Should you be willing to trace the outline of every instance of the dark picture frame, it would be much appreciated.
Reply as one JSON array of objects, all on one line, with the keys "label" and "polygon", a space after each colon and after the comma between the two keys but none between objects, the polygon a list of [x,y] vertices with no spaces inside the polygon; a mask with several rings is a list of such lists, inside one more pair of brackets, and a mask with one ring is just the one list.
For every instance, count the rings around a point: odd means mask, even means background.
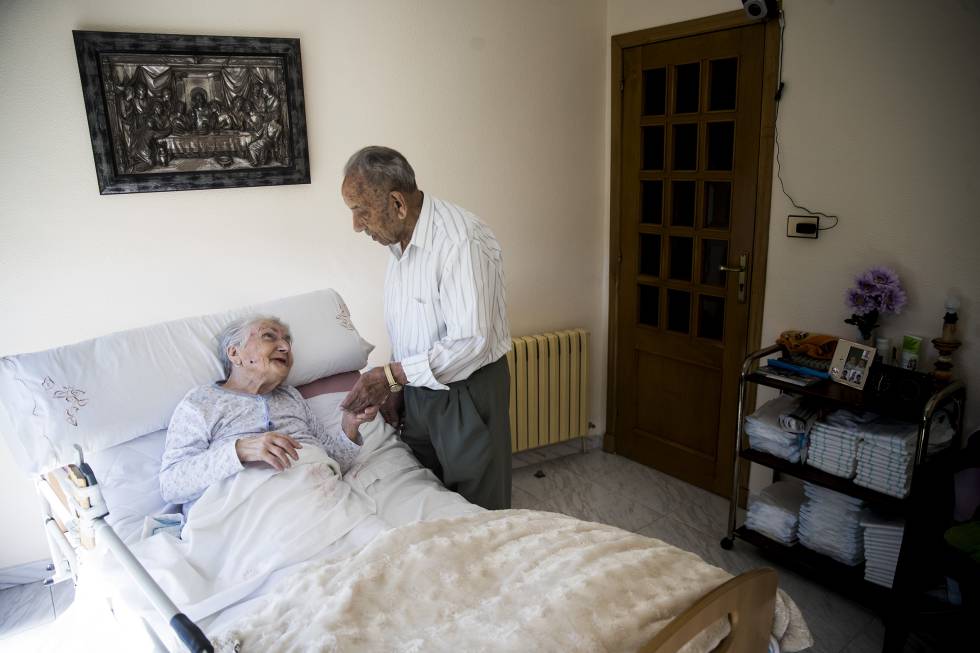
[{"label": "dark picture frame", "polygon": [[100,194],[151,192],[311,183],[299,39],[184,35],[119,32],[73,31],[74,39]]}]

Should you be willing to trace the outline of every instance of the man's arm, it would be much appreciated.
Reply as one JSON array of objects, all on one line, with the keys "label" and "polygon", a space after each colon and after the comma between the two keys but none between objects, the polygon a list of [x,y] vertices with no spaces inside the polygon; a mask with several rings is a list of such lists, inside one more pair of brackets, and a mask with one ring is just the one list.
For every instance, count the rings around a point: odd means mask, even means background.
[{"label": "man's arm", "polygon": [[501,282],[499,254],[494,257],[479,240],[473,239],[458,245],[451,253],[444,265],[439,293],[446,326],[446,336],[434,344],[428,351],[402,359],[401,363],[407,380],[410,385],[435,389],[447,389],[446,383],[467,378],[484,364],[491,344],[491,330],[493,322],[506,307],[496,305],[496,298],[501,295],[498,286]]},{"label": "man's arm", "polygon": [[[499,260],[487,255],[483,247],[476,241],[466,241],[452,251],[443,268],[440,296],[447,327],[447,336],[436,343],[427,351],[389,364],[393,374],[399,384],[438,389],[449,389],[445,383],[467,378],[484,364],[490,343],[491,320],[498,319],[506,307],[495,305],[495,299],[501,294],[496,286],[500,283]],[[389,385],[383,368],[377,367],[363,374],[341,406],[346,410],[360,412],[371,406],[380,406],[389,394]]]}]

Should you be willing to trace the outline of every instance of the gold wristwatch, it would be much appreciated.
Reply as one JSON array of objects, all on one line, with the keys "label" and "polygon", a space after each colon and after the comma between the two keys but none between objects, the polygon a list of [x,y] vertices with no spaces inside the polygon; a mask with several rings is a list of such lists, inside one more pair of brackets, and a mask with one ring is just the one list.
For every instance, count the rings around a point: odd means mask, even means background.
[{"label": "gold wristwatch", "polygon": [[389,391],[392,393],[397,393],[402,391],[403,386],[397,382],[391,369],[390,364],[384,364],[384,372],[386,377],[389,384]]}]

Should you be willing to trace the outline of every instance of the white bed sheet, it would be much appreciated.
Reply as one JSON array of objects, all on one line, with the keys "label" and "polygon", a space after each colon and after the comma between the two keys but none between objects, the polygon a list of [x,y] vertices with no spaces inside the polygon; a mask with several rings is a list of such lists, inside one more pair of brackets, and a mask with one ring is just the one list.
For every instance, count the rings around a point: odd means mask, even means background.
[{"label": "white bed sheet", "polygon": [[[377,517],[389,528],[420,521],[426,521],[480,512],[485,510],[468,502],[460,495],[445,488],[431,471],[423,467],[390,428],[365,429],[379,435],[367,438],[353,466],[344,477],[347,482],[367,494],[377,505]],[[216,615],[203,620],[199,624],[207,633],[219,629],[251,610],[259,599],[276,588],[278,582],[292,574],[299,565],[295,565],[277,571],[263,584],[241,601]],[[308,399],[316,415],[327,424],[340,419],[337,408],[346,393],[330,393]],[[165,645],[174,652],[182,650],[161,618],[146,610],[141,609],[128,616],[118,615],[121,620],[132,622],[137,614],[149,619],[158,633],[162,633]],[[353,550],[368,543],[379,530],[368,525],[351,533],[344,546]],[[84,568],[78,582],[102,586],[98,594],[106,591],[106,579],[86,577]],[[144,456],[149,445],[138,443],[133,448],[134,455]],[[125,518],[131,529],[143,521],[130,515]],[[113,608],[118,614],[127,609],[119,604],[118,597]],[[93,595],[88,590],[79,595]],[[120,488],[112,488],[116,494]]]}]

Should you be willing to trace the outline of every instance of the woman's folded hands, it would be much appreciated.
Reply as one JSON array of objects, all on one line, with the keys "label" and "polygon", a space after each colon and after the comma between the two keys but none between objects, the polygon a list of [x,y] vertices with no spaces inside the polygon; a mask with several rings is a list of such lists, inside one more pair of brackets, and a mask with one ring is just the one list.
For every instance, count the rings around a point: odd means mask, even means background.
[{"label": "woman's folded hands", "polygon": [[238,439],[235,444],[235,449],[239,459],[242,463],[253,462],[264,462],[279,471],[283,471],[291,466],[293,461],[298,460],[297,450],[304,446],[291,436],[275,432],[268,432],[261,435]]}]

